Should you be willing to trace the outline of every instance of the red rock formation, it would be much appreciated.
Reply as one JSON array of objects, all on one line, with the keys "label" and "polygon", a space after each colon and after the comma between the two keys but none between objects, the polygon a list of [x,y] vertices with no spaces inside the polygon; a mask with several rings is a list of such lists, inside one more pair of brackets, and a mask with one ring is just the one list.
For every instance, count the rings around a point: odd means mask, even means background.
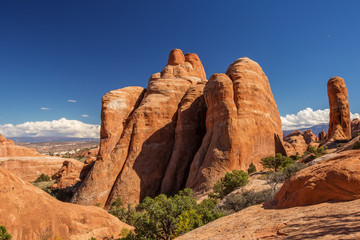
[{"label": "red rock formation", "polygon": [[[146,196],[153,196],[159,193],[166,168],[171,157],[174,141],[178,107],[185,94],[191,86],[205,79],[205,72],[197,54],[186,54],[184,57],[179,49],[170,52],[168,64],[161,72],[153,75],[150,79],[144,97],[137,100],[141,105],[126,109],[130,116],[122,118],[115,116],[111,118],[116,126],[119,122],[124,122],[124,126],[117,130],[120,136],[109,142],[103,141],[104,137],[111,134],[114,130],[103,130],[108,124],[106,119],[102,119],[101,144],[99,158],[95,163],[92,170],[71,201],[86,205],[99,203],[103,206],[120,196],[124,202],[136,204]],[[106,112],[109,107],[103,105],[102,112]],[[123,98],[122,94],[116,98]]]},{"label": "red rock formation", "polygon": [[320,130],[322,131],[318,134],[318,137],[319,141],[323,141],[326,140],[326,134],[324,130]]},{"label": "red rock formation", "polygon": [[81,165],[67,160],[63,162],[63,165],[57,173],[53,175],[53,179],[57,181],[53,184],[52,188],[59,188],[61,189],[73,186],[74,185],[78,182],[81,181],[79,177],[80,177],[80,173],[83,167],[83,164]]},{"label": "red rock formation", "polygon": [[355,118],[351,123],[351,137],[354,138],[358,136],[360,132],[360,120],[357,118]]},{"label": "red rock formation", "polygon": [[162,182],[161,193],[173,194],[184,188],[186,183],[190,166],[195,154],[199,148],[206,131],[205,127],[206,107],[205,101],[203,95],[203,91],[206,81],[202,81],[190,87],[181,101],[178,112],[177,127],[176,125],[174,147],[172,151],[171,157]]},{"label": "red rock formation", "polygon": [[286,150],[288,156],[296,155],[297,152],[300,156],[301,155],[307,150],[308,146],[305,141],[304,136],[300,130],[296,130],[298,131],[295,131],[285,137],[284,138],[284,146]]},{"label": "red rock formation", "polygon": [[311,143],[317,141],[317,137],[316,136],[312,131],[310,128],[309,130],[305,130],[303,136],[306,143],[307,144],[309,145]]},{"label": "red rock formation", "polygon": [[35,150],[31,148],[28,148],[16,145],[14,143],[12,140],[7,140],[4,136],[0,135],[0,157],[28,157],[39,156],[43,156]]},{"label": "red rock formation", "polygon": [[330,116],[329,129],[327,135],[327,139],[331,141],[334,140],[342,140],[351,138],[351,131],[350,112],[348,98],[348,92],[343,78],[338,77],[334,77],[329,80],[327,85],[330,110]]},{"label": "red rock formation", "polygon": [[360,198],[360,190],[359,186],[360,182],[360,150],[350,150],[338,154],[334,154],[334,156],[302,170],[285,182],[275,197],[278,208],[284,208],[316,204],[328,201],[346,201]]},{"label": "red rock formation", "polygon": [[282,135],[281,122],[275,101],[272,94],[268,80],[261,68],[257,63],[247,58],[240,58],[230,65],[226,74],[214,74],[209,80],[205,87],[204,94],[207,107],[206,124],[206,134],[198,151],[195,156],[191,166],[189,175],[186,186],[192,188],[197,192],[210,190],[215,182],[219,180],[226,172],[236,169],[241,169],[246,170],[252,161],[260,169],[260,159],[275,154],[275,150],[281,142],[277,143],[276,139],[281,139]]},{"label": "red rock formation", "polygon": [[93,237],[99,239],[110,236],[119,237],[123,228],[132,229],[130,226],[122,222],[117,218],[109,214],[101,208],[93,206],[82,206],[61,202],[38,188],[22,180],[8,171],[0,167],[0,225],[6,226],[8,232],[12,235],[12,239],[44,239],[45,235],[49,235],[47,239],[80,239],[87,240]]}]

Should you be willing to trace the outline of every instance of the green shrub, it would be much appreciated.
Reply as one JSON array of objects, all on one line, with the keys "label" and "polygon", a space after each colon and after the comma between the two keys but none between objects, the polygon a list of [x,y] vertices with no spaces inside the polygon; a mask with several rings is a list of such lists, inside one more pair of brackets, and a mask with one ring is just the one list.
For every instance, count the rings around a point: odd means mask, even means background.
[{"label": "green shrub", "polygon": [[7,231],[6,227],[4,226],[0,226],[0,240],[10,240],[12,237]]},{"label": "green shrub", "polygon": [[227,215],[239,211],[250,206],[262,203],[268,201],[272,200],[274,196],[274,192],[270,189],[269,190],[265,190],[258,192],[251,191],[247,191],[241,194],[232,194],[226,197],[221,205],[217,206],[218,211],[224,213],[222,214]]},{"label": "green shrub", "polygon": [[278,153],[274,156],[276,157],[271,156],[266,158],[261,159],[261,164],[263,165],[264,169],[271,169],[275,171],[275,172],[285,168],[290,165],[294,163],[294,160],[291,158],[284,156],[280,153]]},{"label": "green shrub", "polygon": [[257,170],[255,165],[251,162],[249,166],[248,170],[247,170],[249,175],[256,172]]},{"label": "green shrub", "polygon": [[144,239],[172,239],[218,218],[222,216],[222,215],[214,210],[216,204],[215,200],[208,199],[199,204],[196,202],[191,189],[185,189],[174,196],[168,197],[163,194],[161,194],[154,198],[147,197],[135,208],[131,208],[131,205],[128,205],[128,209],[124,207],[120,199],[116,199],[110,208],[109,212],[129,224],[135,227],[135,234],[131,233],[127,233],[127,236],[122,238],[123,240]]},{"label": "green shrub", "polygon": [[42,174],[34,181],[37,182],[41,182],[50,181],[51,180],[49,176],[44,174]]},{"label": "green shrub", "polygon": [[297,172],[306,167],[306,164],[298,162],[288,166],[281,171],[277,172],[274,172],[267,174],[266,179],[267,183],[271,186],[273,192],[275,193],[277,190],[277,185],[284,182],[293,175]]},{"label": "green shrub", "polygon": [[356,141],[358,142],[355,142],[354,146],[353,144],[353,149],[360,149],[360,141]]},{"label": "green shrub", "polygon": [[215,184],[213,188],[213,192],[210,196],[214,198],[219,198],[221,199],[228,194],[238,188],[247,184],[248,180],[248,174],[245,172],[241,170],[233,170],[231,173],[227,172],[224,177]]}]

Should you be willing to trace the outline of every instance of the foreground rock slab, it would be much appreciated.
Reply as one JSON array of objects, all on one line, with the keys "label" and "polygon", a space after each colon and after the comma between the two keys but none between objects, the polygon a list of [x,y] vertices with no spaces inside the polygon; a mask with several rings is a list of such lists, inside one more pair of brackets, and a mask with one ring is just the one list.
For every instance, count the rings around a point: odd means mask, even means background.
[{"label": "foreground rock slab", "polygon": [[360,239],[360,216],[359,212],[360,204],[360,199],[354,201],[335,203],[325,203],[303,207],[297,207],[289,209],[266,209],[261,205],[253,206],[225,217],[223,217],[208,224],[192,231],[176,239],[185,240],[191,239],[202,240],[244,239],[248,240],[263,239],[289,239],[293,240],[312,239]]},{"label": "foreground rock slab", "polygon": [[277,194],[274,199],[277,203],[277,208],[286,208],[298,206],[310,205],[328,201],[344,201],[358,199],[360,198],[360,150],[352,150],[348,151],[345,151],[339,154],[333,154],[332,157],[326,159],[300,171],[285,182]]},{"label": "foreground rock slab", "polygon": [[87,240],[93,237],[99,239],[109,236],[119,236],[123,228],[132,229],[130,226],[122,222],[99,207],[91,206],[82,206],[61,202],[38,188],[22,180],[14,174],[0,167],[0,225],[5,226],[11,235],[13,240],[36,239],[42,239],[46,236],[50,239],[60,238],[62,239]]}]

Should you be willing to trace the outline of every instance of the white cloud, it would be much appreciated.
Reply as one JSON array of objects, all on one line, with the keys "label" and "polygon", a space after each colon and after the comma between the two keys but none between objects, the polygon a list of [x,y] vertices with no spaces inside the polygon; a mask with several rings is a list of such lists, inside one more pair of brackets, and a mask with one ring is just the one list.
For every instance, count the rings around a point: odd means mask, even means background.
[{"label": "white cloud", "polygon": [[67,102],[75,103],[78,101],[70,99],[66,101],[69,101]]},{"label": "white cloud", "polygon": [[85,114],[84,114],[80,115],[85,118],[88,118],[90,116]]},{"label": "white cloud", "polygon": [[51,108],[43,107],[39,108],[42,110],[51,110]]},{"label": "white cloud", "polygon": [[27,122],[20,124],[15,125],[11,124],[0,125],[0,134],[1,134],[7,137],[49,137],[47,136],[55,137],[67,137],[90,138],[99,138],[100,129],[100,125],[88,124],[82,122],[77,120],[69,120],[65,118],[62,118],[58,120],[48,121],[43,121]]},{"label": "white cloud", "polygon": [[[300,111],[296,114],[288,114],[284,117],[281,116],[282,126],[283,130],[291,130],[303,128],[307,128],[316,125],[321,124],[325,124],[329,122],[329,114],[330,110],[329,109],[319,110],[314,111],[310,108],[306,108],[306,109]],[[351,113],[351,119],[358,118],[360,118],[360,114],[356,113],[355,114]]]}]

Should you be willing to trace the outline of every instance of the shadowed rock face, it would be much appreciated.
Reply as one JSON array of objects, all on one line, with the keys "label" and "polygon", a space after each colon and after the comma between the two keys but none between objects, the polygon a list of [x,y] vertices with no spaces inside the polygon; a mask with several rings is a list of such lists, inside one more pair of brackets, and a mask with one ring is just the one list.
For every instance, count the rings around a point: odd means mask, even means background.
[{"label": "shadowed rock face", "polygon": [[326,134],[324,130],[320,130],[322,131],[318,134],[318,137],[319,141],[324,141],[326,138]]},{"label": "shadowed rock face", "polygon": [[230,65],[226,74],[214,74],[209,80],[205,87],[204,94],[207,107],[206,126],[206,134],[199,150],[196,154],[192,163],[187,183],[187,187],[192,187],[196,192],[210,190],[215,182],[221,178],[226,172],[236,169],[241,169],[246,170],[252,161],[260,169],[260,159],[275,154],[276,144],[276,135],[282,137],[281,122],[275,101],[272,94],[268,80],[261,68],[257,63],[247,58],[240,58]]},{"label": "shadowed rock face", "polygon": [[351,131],[350,112],[348,98],[348,92],[343,78],[338,77],[334,77],[329,80],[327,85],[330,110],[330,120],[328,133],[327,138],[329,140],[342,140],[351,138]]},{"label": "shadowed rock face", "polygon": [[[204,69],[197,54],[183,54],[181,50],[175,49],[170,52],[168,63],[162,71],[153,75],[150,79],[145,93],[133,87],[112,91],[103,97],[100,155],[78,191],[73,197],[72,202],[88,205],[94,205],[98,203],[103,206],[107,206],[119,196],[125,203],[137,204],[146,196],[155,196],[160,193],[173,194],[186,186],[192,188],[197,192],[209,190],[226,172],[236,169],[246,170],[252,161],[259,168],[261,158],[270,156],[280,151],[285,154],[281,139],[282,135],[280,117],[267,78],[258,64],[247,58],[242,58],[231,64],[226,74],[215,74],[207,81]],[[117,108],[113,109],[112,105],[122,105],[124,109]],[[131,91],[136,93],[126,94]],[[129,102],[125,107],[124,102]]]},{"label": "shadowed rock face", "polygon": [[359,135],[360,131],[360,120],[357,118],[355,118],[351,123],[351,134],[352,138],[357,137]]}]

